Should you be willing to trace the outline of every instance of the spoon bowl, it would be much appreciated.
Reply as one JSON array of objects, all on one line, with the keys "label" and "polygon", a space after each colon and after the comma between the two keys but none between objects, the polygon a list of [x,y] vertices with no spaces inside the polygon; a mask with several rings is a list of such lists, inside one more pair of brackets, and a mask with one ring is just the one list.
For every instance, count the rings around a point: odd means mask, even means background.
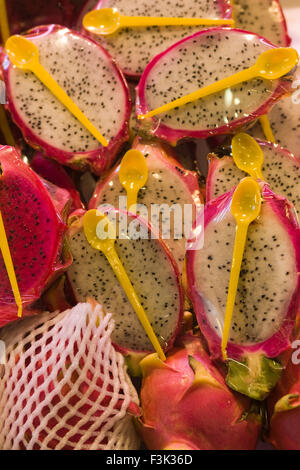
[{"label": "spoon bowl", "polygon": [[108,252],[109,250],[113,249],[115,244],[116,236],[115,230],[113,225],[105,215],[99,211],[95,210],[91,210],[85,213],[84,220],[84,232],[88,242],[94,249],[104,252]]},{"label": "spoon bowl", "polygon": [[232,153],[233,159],[237,167],[241,170],[247,173],[251,176],[263,180],[262,171],[261,171],[264,160],[263,152],[261,148],[254,138],[249,135],[245,133],[238,133],[232,140]]},{"label": "spoon bowl", "polygon": [[235,191],[232,199],[231,210],[232,213],[237,222],[249,224],[255,220],[259,216],[261,208],[261,192],[259,184],[252,177],[248,177],[243,179]]},{"label": "spoon bowl", "polygon": [[104,35],[108,35],[112,34],[118,30],[120,26],[121,22],[121,16],[116,8],[102,8],[98,10],[93,10],[84,16],[83,23],[84,28],[93,33]]},{"label": "spoon bowl", "polygon": [[145,156],[140,151],[132,149],[127,152],[122,159],[119,171],[119,179],[121,184],[125,189],[127,193],[127,209],[128,211],[132,206],[135,213],[133,205],[134,207],[137,202],[137,198],[139,190],[146,184],[148,177],[148,168]]},{"label": "spoon bowl", "polygon": [[260,55],[257,61],[256,66],[259,71],[259,75],[263,78],[269,79],[271,80],[278,79],[287,74],[293,69],[300,59],[296,50],[292,48],[281,48],[276,48],[266,51]]},{"label": "spoon bowl", "polygon": [[14,35],[9,38],[6,42],[5,47],[7,53],[12,64],[16,66],[21,69],[30,69],[31,66],[34,66],[39,63],[39,51],[37,47],[34,43],[19,35]]}]

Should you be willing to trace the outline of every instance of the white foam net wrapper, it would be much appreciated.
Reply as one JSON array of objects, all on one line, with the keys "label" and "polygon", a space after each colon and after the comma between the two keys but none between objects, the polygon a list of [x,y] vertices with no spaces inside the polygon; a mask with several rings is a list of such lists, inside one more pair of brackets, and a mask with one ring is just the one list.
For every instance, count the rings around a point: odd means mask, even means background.
[{"label": "white foam net wrapper", "polygon": [[140,440],[135,430],[132,413],[138,410],[138,396],[126,372],[123,356],[115,350],[111,343],[111,335],[114,325],[110,314],[104,315],[101,306],[84,303],[62,313],[46,313],[9,325],[1,330],[0,338],[6,344],[6,364],[0,366],[0,445],[1,449],[108,450],[135,450],[140,448]]}]

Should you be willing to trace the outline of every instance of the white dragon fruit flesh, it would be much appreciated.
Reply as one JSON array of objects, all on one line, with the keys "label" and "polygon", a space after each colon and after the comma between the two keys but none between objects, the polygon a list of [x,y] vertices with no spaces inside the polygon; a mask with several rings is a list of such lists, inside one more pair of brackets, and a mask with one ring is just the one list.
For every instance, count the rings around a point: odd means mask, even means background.
[{"label": "white dragon fruit flesh", "polygon": [[40,62],[109,142],[108,147],[102,146],[32,73],[20,70],[12,66],[6,55],[2,54],[2,66],[7,95],[7,105],[14,121],[20,128],[25,139],[34,147],[42,150],[50,157],[63,164],[79,170],[89,168],[98,175],[111,166],[120,147],[129,137],[129,122],[131,105],[128,87],[118,67],[105,50],[97,43],[76,32],[57,25],[50,25],[36,28],[26,33],[25,37],[36,44],[39,48]]},{"label": "white dragon fruit flesh", "polygon": [[[219,80],[226,78],[255,64],[260,54],[275,47],[272,43],[257,35],[239,30],[226,28],[216,28],[202,31],[180,41],[152,60],[145,69],[137,88],[136,113],[142,114],[166,104]],[[187,137],[204,139],[211,136],[231,133],[253,121],[260,116],[267,113],[278,100],[291,91],[291,84],[293,71],[287,76],[272,81],[259,78],[252,79],[218,93],[214,94],[144,120],[143,124],[149,133],[174,144],[179,140]]]},{"label": "white dragon fruit flesh", "polygon": [[[158,54],[162,52],[176,42],[204,28],[200,26],[167,26],[163,27],[155,26],[150,27],[124,28],[112,35],[106,36],[94,36],[109,52],[116,60],[125,74],[134,77],[139,77],[142,73],[149,62]],[[136,2],[124,0],[100,0],[96,6],[96,9],[107,8],[117,8],[121,14],[131,16],[180,17],[225,18],[230,18],[232,11],[230,0],[217,0],[213,1],[201,0],[183,0],[179,2],[176,0],[169,0],[165,2],[158,2],[154,0],[140,0]]]}]

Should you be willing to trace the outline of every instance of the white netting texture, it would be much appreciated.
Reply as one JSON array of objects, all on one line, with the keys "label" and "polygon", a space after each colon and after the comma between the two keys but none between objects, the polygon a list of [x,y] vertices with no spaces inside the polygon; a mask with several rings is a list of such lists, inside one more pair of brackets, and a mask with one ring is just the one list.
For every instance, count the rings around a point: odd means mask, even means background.
[{"label": "white netting texture", "polygon": [[110,314],[104,315],[101,307],[85,303],[59,314],[51,314],[47,313],[12,324],[2,329],[0,337],[6,344],[6,364],[0,367],[0,449],[13,449],[98,450],[134,450],[139,449],[140,440],[135,430],[132,416],[127,411],[137,411],[138,396],[126,372],[123,356],[115,350],[111,343],[111,334],[114,324]]}]

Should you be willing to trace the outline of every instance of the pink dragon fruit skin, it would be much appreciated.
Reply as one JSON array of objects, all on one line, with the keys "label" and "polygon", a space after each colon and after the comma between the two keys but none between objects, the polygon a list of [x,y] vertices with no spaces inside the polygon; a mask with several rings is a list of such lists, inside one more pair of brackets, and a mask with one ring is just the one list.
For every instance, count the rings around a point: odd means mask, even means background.
[{"label": "pink dragon fruit skin", "polygon": [[143,380],[141,394],[142,417],[139,421],[139,430],[148,449],[167,450],[250,450],[255,448],[260,429],[260,422],[259,417],[249,412],[251,400],[233,392],[227,387],[222,372],[213,365],[203,347],[199,338],[187,334],[182,340],[181,347],[170,351],[165,362],[160,361],[156,355],[151,355],[142,360],[140,364],[143,374]]},{"label": "pink dragon fruit skin", "polygon": [[[64,206],[70,204],[70,197],[67,191],[52,185],[50,189],[39,178],[20,158],[15,149],[11,147],[0,147],[0,165],[1,169],[0,184],[0,207],[14,265],[24,310],[23,315],[33,314],[30,310],[33,303],[39,299],[44,289],[71,264],[71,258],[64,241],[67,228],[63,220]],[[0,327],[7,323],[17,319],[17,309],[11,289],[4,263],[1,257],[0,262]],[[52,199],[48,189],[57,199]]]},{"label": "pink dragon fruit skin", "polygon": [[[267,440],[276,448],[282,450],[300,450],[300,375],[299,354],[294,350],[291,352],[295,354],[297,362],[293,363],[293,354],[291,354],[290,360],[282,376],[275,389],[270,396],[268,400],[268,407],[271,418],[270,423],[270,432]],[[300,342],[298,339],[298,351]]]},{"label": "pink dragon fruit skin", "polygon": [[73,201],[71,208],[71,212],[84,207],[83,203],[81,201],[80,196],[71,178],[63,167],[53,160],[47,158],[40,152],[36,152],[33,157],[30,163],[31,168],[43,178],[49,181],[55,185],[62,188],[67,190],[71,196]]},{"label": "pink dragon fruit skin", "polygon": [[[299,249],[300,243],[300,235],[299,226],[292,205],[283,197],[275,195],[269,188],[266,183],[262,189],[262,197],[285,231],[293,250],[296,278],[295,282],[296,286],[290,299],[285,311],[285,318],[280,327],[274,334],[261,342],[255,342],[248,344],[240,344],[229,342],[227,347],[228,357],[237,361],[246,356],[256,353],[261,354],[269,358],[275,358],[289,347],[290,343],[290,337],[294,327],[296,317],[300,303],[300,253]],[[208,343],[213,358],[222,357],[221,350],[221,337],[209,322],[207,310],[199,292],[196,287],[196,277],[195,266],[197,255],[197,250],[187,252],[187,273],[189,285],[189,296],[192,301],[200,328]],[[208,202],[204,210],[204,240],[205,238],[205,231],[211,222],[229,210],[234,189],[234,187],[231,191],[215,199]]]},{"label": "pink dragon fruit skin", "polygon": [[13,96],[13,91],[11,86],[10,75],[13,68],[7,56],[3,53],[1,58],[3,78],[6,84],[7,102],[6,107],[10,111],[13,121],[20,129],[25,140],[34,148],[38,150],[42,150],[49,158],[53,158],[63,165],[67,165],[76,170],[82,170],[89,168],[96,174],[101,174],[111,166],[115,159],[116,155],[123,143],[127,141],[129,137],[129,123],[131,108],[131,103],[129,89],[121,71],[119,69],[117,65],[105,50],[96,41],[87,38],[80,33],[68,29],[61,26],[52,24],[50,25],[37,27],[26,32],[24,36],[29,39],[40,38],[59,32],[64,32],[65,36],[76,37],[89,41],[92,46],[96,45],[107,58],[114,70],[117,82],[121,85],[124,95],[125,105],[124,114],[122,117],[122,125],[117,135],[110,139],[108,147],[99,146],[98,148],[89,150],[85,152],[74,152],[57,147],[53,144],[44,140],[24,122],[14,103]]},{"label": "pink dragon fruit skin", "polygon": [[[248,110],[239,117],[228,123],[223,125],[200,129],[183,129],[179,126],[175,127],[171,127],[163,123],[163,119],[159,119],[159,115],[148,119],[145,128],[150,128],[149,132],[153,135],[169,142],[174,145],[180,140],[188,137],[193,138],[205,139],[216,136],[233,133],[238,129],[242,128],[262,115],[267,114],[272,107],[285,95],[291,93],[291,84],[289,80],[279,79],[276,88],[270,92],[262,104],[256,109]],[[177,49],[182,51],[188,40],[190,42],[200,40],[207,35],[224,34],[224,36],[232,34],[241,34],[240,43],[246,38],[256,38],[260,44],[264,46],[264,50],[275,48],[276,46],[264,38],[255,34],[238,29],[223,28],[214,28],[196,33],[174,44],[165,51],[155,57],[147,66],[144,71],[137,87],[136,114],[145,114],[150,111],[146,96],[148,90],[149,84],[147,83],[148,77],[154,67],[166,58]],[[224,78],[230,74],[218,78]],[[160,105],[165,104],[161,101]],[[189,91],[195,91],[196,88]]]}]

